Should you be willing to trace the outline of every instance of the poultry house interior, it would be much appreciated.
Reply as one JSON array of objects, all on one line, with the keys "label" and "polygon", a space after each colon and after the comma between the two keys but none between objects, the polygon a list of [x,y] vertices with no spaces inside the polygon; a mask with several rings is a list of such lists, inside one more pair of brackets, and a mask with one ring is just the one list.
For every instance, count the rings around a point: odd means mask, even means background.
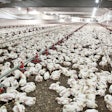
[{"label": "poultry house interior", "polygon": [[112,112],[112,0],[65,0],[61,1],[57,0],[48,1],[44,0],[0,0],[0,112]]}]

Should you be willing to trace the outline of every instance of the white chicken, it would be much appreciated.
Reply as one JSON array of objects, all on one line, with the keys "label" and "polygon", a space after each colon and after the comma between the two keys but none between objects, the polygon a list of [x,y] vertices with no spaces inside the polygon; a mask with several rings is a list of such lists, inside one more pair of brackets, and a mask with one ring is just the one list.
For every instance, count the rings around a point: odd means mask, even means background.
[{"label": "white chicken", "polygon": [[55,82],[57,83],[52,83],[49,88],[49,89],[54,90],[56,90],[59,86],[60,82]]},{"label": "white chicken", "polygon": [[63,106],[63,112],[75,112],[82,111],[84,109],[80,107],[77,103],[78,102],[72,102]]},{"label": "white chicken", "polygon": [[25,85],[27,82],[26,78],[21,78],[19,82],[19,86],[25,86]]},{"label": "white chicken", "polygon": [[38,63],[35,65],[35,67],[38,71],[42,69],[42,65]]},{"label": "white chicken", "polygon": [[16,96],[19,92],[14,88],[12,87],[7,87],[6,92],[9,93],[10,93]]},{"label": "white chicken", "polygon": [[8,57],[13,59],[17,58],[17,54],[12,51],[12,52],[8,54]]},{"label": "white chicken", "polygon": [[34,91],[36,88],[36,86],[34,82],[29,82],[27,83],[22,87],[20,89],[25,92],[28,93]]},{"label": "white chicken", "polygon": [[30,67],[28,71],[31,73],[29,74],[37,74],[38,72],[38,70],[34,67]]},{"label": "white chicken", "polygon": [[25,109],[24,105],[18,103],[17,102],[13,108],[13,112],[25,112]]},{"label": "white chicken", "polygon": [[112,93],[112,85],[110,85],[109,89],[109,93]]},{"label": "white chicken", "polygon": [[64,105],[69,104],[72,100],[73,99],[62,97],[57,97],[56,100],[58,103],[59,104]]},{"label": "white chicken", "polygon": [[70,96],[71,94],[70,88],[65,88],[67,89],[63,89],[59,94],[59,96],[63,97],[67,97],[66,98]]},{"label": "white chicken", "polygon": [[26,77],[30,77],[31,75],[32,74],[28,71],[25,71],[24,74]]},{"label": "white chicken", "polygon": [[23,103],[28,106],[31,106],[35,104],[36,102],[36,98],[34,97],[24,97],[23,99]]},{"label": "white chicken", "polygon": [[7,110],[6,106],[1,106],[0,108],[0,112],[7,112]]},{"label": "white chicken", "polygon": [[50,72],[52,72],[55,68],[54,67],[54,63],[47,63],[47,67]]},{"label": "white chicken", "polygon": [[65,90],[66,90],[66,87],[62,86],[56,86],[58,87],[54,90],[58,93],[60,93]]},{"label": "white chicken", "polygon": [[10,62],[6,62],[4,66],[2,67],[1,74],[7,73],[10,69],[11,71],[10,64],[11,66]]},{"label": "white chicken", "polygon": [[107,94],[104,98],[104,101],[106,102],[106,106],[111,112],[112,110],[112,95]]},{"label": "white chicken", "polygon": [[98,112],[98,110],[94,109],[88,109],[84,112]]},{"label": "white chicken", "polygon": [[59,70],[55,70],[57,71],[53,71],[51,74],[50,78],[54,80],[59,80],[61,73],[61,71]]},{"label": "white chicken", "polygon": [[95,103],[95,98],[96,98],[95,94],[91,93],[93,94],[87,94],[87,98],[86,103],[88,108],[96,108],[97,106],[96,101]]},{"label": "white chicken", "polygon": [[10,100],[13,100],[15,97],[15,95],[11,93],[2,93],[4,94],[0,94],[0,101],[7,102]]},{"label": "white chicken", "polygon": [[51,77],[50,76],[49,72],[45,72],[47,73],[44,73],[44,80],[47,80]]},{"label": "white chicken", "polygon": [[16,70],[13,72],[13,76],[14,75],[16,79],[20,79],[19,78],[24,76],[24,75],[20,70]]},{"label": "white chicken", "polygon": [[112,74],[110,75],[108,75],[107,78],[108,83],[112,83]]},{"label": "white chicken", "polygon": [[1,63],[0,66],[0,70],[2,70],[3,65]]},{"label": "white chicken", "polygon": [[40,69],[38,73],[43,76],[46,72],[46,69],[41,69],[41,71]]},{"label": "white chicken", "polygon": [[37,75],[35,78],[35,81],[38,82],[42,82],[43,81],[43,77],[41,75]]},{"label": "white chicken", "polygon": [[19,84],[15,78],[16,77],[10,76],[12,77],[5,78],[3,82],[1,83],[6,87],[11,87],[15,88],[15,89],[19,87]]},{"label": "white chicken", "polygon": [[29,67],[34,67],[35,65],[35,64],[30,62],[26,65]]},{"label": "white chicken", "polygon": [[71,64],[71,62],[66,62],[65,60],[63,63],[64,66],[68,66],[68,68]]}]

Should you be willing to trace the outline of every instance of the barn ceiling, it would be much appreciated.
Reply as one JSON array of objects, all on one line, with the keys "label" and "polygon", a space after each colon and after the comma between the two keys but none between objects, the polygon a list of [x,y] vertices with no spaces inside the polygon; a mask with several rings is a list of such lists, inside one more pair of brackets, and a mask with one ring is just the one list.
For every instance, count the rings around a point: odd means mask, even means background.
[{"label": "barn ceiling", "polygon": [[[0,18],[13,19],[39,19],[40,15],[41,17],[45,16],[43,17],[47,16],[56,18],[65,16],[68,17],[74,17],[89,18],[92,16],[93,8],[71,8],[65,7],[67,8],[57,7],[58,8],[54,7],[40,7],[42,8],[33,7],[25,8],[18,7],[14,8],[1,8],[0,11]],[[100,8],[96,11],[98,12],[94,15],[97,17],[101,16],[110,10],[106,8],[101,9],[103,8]]]},{"label": "barn ceiling", "polygon": [[1,8],[6,7],[12,7],[16,6],[27,7],[96,7],[98,6],[102,8],[112,8],[112,0],[99,0],[100,2],[99,4],[95,3],[95,0],[0,0],[0,6]]},{"label": "barn ceiling", "polygon": [[112,7],[112,0],[0,0],[0,19],[27,19],[34,20],[46,18],[51,20],[52,19],[59,19],[57,20],[64,18],[68,20],[71,17],[89,18],[93,17],[92,18],[101,16],[110,11],[111,11]]}]

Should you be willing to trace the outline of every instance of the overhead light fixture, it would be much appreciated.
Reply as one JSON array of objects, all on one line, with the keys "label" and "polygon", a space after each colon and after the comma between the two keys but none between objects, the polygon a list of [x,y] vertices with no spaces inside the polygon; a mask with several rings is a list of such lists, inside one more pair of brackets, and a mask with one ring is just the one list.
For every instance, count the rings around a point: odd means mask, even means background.
[{"label": "overhead light fixture", "polygon": [[60,20],[59,18],[59,22],[65,22],[65,20],[61,18]]},{"label": "overhead light fixture", "polygon": [[72,17],[71,20],[73,22],[80,22],[81,18],[79,17]]},{"label": "overhead light fixture", "polygon": [[95,0],[95,4],[96,2],[98,4],[100,0]]},{"label": "overhead light fixture", "polygon": [[16,6],[15,7],[17,10],[21,10],[22,8],[18,6]]},{"label": "overhead light fixture", "polygon": [[21,7],[18,7],[18,10],[21,10]]},{"label": "overhead light fixture", "polygon": [[92,19],[88,18],[84,20],[88,23],[91,23],[91,20]]},{"label": "overhead light fixture", "polygon": [[97,9],[96,7],[94,9],[93,7],[92,17],[91,15],[92,18],[95,17]]},{"label": "overhead light fixture", "polygon": [[29,11],[29,14],[35,15],[36,14],[40,14],[40,12],[36,10],[31,10],[33,11]]},{"label": "overhead light fixture", "polygon": [[66,16],[64,15],[59,15],[60,18],[64,18]]}]

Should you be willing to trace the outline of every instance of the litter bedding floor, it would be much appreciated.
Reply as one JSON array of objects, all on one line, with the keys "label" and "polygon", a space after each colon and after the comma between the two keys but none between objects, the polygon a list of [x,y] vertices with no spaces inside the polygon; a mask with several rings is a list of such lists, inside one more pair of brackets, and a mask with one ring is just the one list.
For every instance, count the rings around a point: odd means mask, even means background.
[{"label": "litter bedding floor", "polygon": [[[51,84],[55,82],[57,82],[50,79],[49,80],[40,82],[41,83],[36,83],[36,89],[35,91],[28,94],[28,96],[36,97],[36,104],[30,107],[26,107],[26,112],[62,112],[62,107],[64,107],[60,105],[56,102],[55,98],[59,96],[58,95],[55,91],[49,90],[50,83]],[[97,108],[99,112],[112,112],[110,111],[106,108],[106,106],[104,100],[104,98],[99,96],[97,96],[96,99],[96,103],[98,104],[98,108]],[[66,87],[70,87],[67,84],[67,79],[69,78],[63,75],[62,74],[59,80],[62,83],[60,84]],[[12,101],[4,104],[7,107],[8,111],[8,112],[12,112],[12,109],[14,105],[14,102]],[[104,67],[98,66],[99,70],[102,70],[100,69],[110,71],[110,65],[108,65]],[[27,80],[30,81],[34,81],[34,77],[33,75]],[[84,112],[87,108],[86,108],[82,111],[80,112]],[[0,106],[3,105],[2,101],[0,104]],[[76,68],[77,72],[79,71]],[[109,91],[105,92],[108,93],[108,92]],[[73,97],[72,95],[71,97]],[[108,86],[109,88],[109,85]]]},{"label": "litter bedding floor", "polygon": [[[58,95],[55,91],[49,90],[50,83],[51,84],[55,82],[56,82],[58,81],[54,81],[50,79],[46,81],[45,80],[39,83],[36,83],[35,81],[36,86],[36,90],[28,94],[28,96],[36,97],[36,104],[30,107],[27,107],[26,105],[26,112],[62,112],[62,108],[63,106],[58,104],[55,99],[55,98],[59,96]],[[106,108],[106,105],[104,101],[104,97],[98,96],[96,98],[96,102],[98,105],[97,110],[100,112],[112,112],[110,111]],[[14,103],[15,102],[11,101],[7,103],[0,102],[0,106],[3,105],[7,106],[8,112],[12,112],[12,109],[14,105]],[[100,66],[99,67],[99,62],[100,62],[102,57],[100,58],[99,59],[97,63],[98,65],[97,67],[99,71],[101,70],[105,70],[110,72],[112,69],[109,64],[104,67]],[[61,85],[66,86],[64,87],[69,87],[69,85],[67,85],[67,79],[69,78],[63,75],[62,74],[59,80],[60,83],[61,81]],[[34,76],[32,75],[28,80],[29,82],[34,81]],[[84,112],[87,108],[86,108],[80,112]],[[10,58],[9,60],[5,60],[11,62]],[[108,93],[108,88],[107,89],[106,94]],[[78,73],[78,69],[74,69],[77,71]],[[111,86],[108,83],[108,87]],[[112,59],[112,56],[109,57]],[[70,67],[69,67],[70,69],[72,68]],[[69,96],[72,97],[74,96]],[[63,66],[62,64],[61,66]]]}]

